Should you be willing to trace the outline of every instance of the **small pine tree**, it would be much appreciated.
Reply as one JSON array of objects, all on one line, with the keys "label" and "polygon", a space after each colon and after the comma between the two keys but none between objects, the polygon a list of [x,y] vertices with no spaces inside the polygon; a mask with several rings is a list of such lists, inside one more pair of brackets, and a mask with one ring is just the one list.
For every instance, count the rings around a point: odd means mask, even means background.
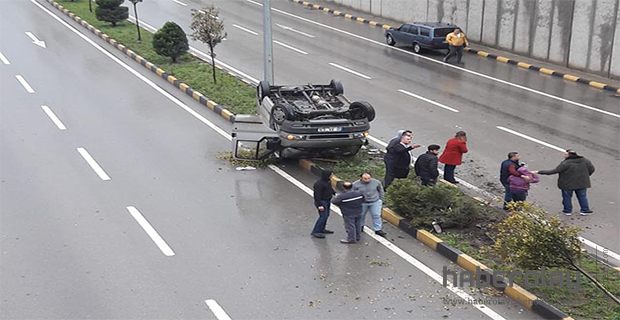
[{"label": "small pine tree", "polygon": [[173,63],[177,61],[177,58],[187,52],[189,48],[187,37],[182,28],[175,23],[170,21],[165,23],[163,27],[156,32],[153,37],[153,47],[157,54],[171,58]]},{"label": "small pine tree", "polygon": [[224,31],[224,22],[218,19],[219,11],[213,5],[199,10],[192,9],[192,17],[191,28],[193,32],[191,35],[193,40],[198,40],[208,45],[212,62],[213,81],[216,83],[215,67],[215,55],[214,50],[215,46],[221,42],[227,35]]},{"label": "small pine tree", "polygon": [[97,7],[95,11],[96,18],[101,21],[110,22],[114,27],[119,22],[127,19],[129,15],[128,11],[128,7],[120,6],[125,0],[96,0]]}]

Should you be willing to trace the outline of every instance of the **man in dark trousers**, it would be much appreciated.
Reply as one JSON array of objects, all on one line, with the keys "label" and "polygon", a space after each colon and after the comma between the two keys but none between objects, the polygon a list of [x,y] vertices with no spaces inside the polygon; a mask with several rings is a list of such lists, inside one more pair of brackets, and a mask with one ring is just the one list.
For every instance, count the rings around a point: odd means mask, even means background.
[{"label": "man in dark trousers", "polygon": [[410,151],[421,146],[417,144],[412,144],[413,134],[411,130],[405,130],[402,134],[399,143],[392,145],[388,145],[387,154],[390,160],[387,164],[386,170],[386,179],[384,182],[384,189],[387,189],[395,178],[406,178],[409,173],[411,162],[411,156]]},{"label": "man in dark trousers", "polygon": [[414,169],[416,174],[421,180],[423,185],[428,186],[432,186],[436,184],[439,175],[438,168],[438,158],[437,156],[439,152],[440,146],[435,144],[428,146],[426,153],[419,156],[414,165]]},{"label": "man in dark trousers", "polygon": [[337,195],[332,201],[332,203],[340,207],[344,221],[345,230],[347,234],[347,239],[340,240],[341,243],[346,244],[352,244],[361,240],[361,223],[362,205],[364,202],[364,197],[362,193],[358,191],[354,191],[352,188],[353,186],[351,182],[344,182],[343,186],[344,192]]},{"label": "man in dark trousers", "polygon": [[391,181],[394,179],[393,174],[389,171],[391,168],[393,160],[393,154],[388,153],[387,150],[388,150],[395,145],[399,143],[402,136],[405,130],[401,129],[402,130],[398,130],[396,136],[391,139],[386,147],[386,152],[384,156],[385,173],[383,182],[385,186],[386,181]]},{"label": "man in dark trousers", "polygon": [[311,235],[317,238],[325,238],[324,234],[331,234],[334,232],[326,229],[325,230],[330,211],[330,206],[332,197],[335,193],[332,187],[331,182],[332,171],[325,170],[321,172],[321,178],[316,181],[313,187],[314,193],[314,204],[318,211],[319,216],[312,231]]},{"label": "man in dark trousers", "polygon": [[513,200],[509,185],[509,176],[514,175],[512,176],[521,177],[528,182],[531,179],[527,176],[524,176],[518,172],[519,167],[521,167],[520,156],[518,152],[508,152],[508,158],[501,163],[500,170],[500,181],[505,189],[503,209],[507,211],[507,204]]},{"label": "man in dark trousers", "polygon": [[555,169],[549,170],[534,171],[533,173],[537,173],[543,175],[559,174],[557,184],[562,193],[563,213],[568,216],[572,215],[572,193],[575,192],[580,206],[580,215],[585,216],[593,212],[589,207],[586,190],[591,187],[590,176],[594,173],[595,169],[591,161],[582,156],[578,155],[576,151],[569,149],[564,153],[564,159]]}]

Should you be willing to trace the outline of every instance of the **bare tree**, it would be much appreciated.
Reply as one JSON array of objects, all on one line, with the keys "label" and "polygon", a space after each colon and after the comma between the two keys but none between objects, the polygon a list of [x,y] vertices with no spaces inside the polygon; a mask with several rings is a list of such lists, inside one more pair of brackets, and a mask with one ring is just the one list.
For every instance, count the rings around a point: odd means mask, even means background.
[{"label": "bare tree", "polygon": [[218,18],[219,10],[212,5],[201,10],[192,9],[192,17],[191,28],[193,32],[191,35],[191,39],[201,41],[209,46],[210,54],[212,61],[213,77],[214,83],[216,83],[215,64],[215,55],[214,50],[215,46],[221,42],[228,34],[224,31],[224,26],[223,21]]}]

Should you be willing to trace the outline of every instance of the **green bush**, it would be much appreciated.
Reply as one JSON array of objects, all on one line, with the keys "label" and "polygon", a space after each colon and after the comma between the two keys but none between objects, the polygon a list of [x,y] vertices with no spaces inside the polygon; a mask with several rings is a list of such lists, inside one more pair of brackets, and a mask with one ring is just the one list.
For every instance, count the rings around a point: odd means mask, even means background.
[{"label": "green bush", "polygon": [[171,58],[172,62],[176,62],[178,58],[189,50],[188,40],[186,35],[182,28],[175,23],[170,21],[165,23],[163,27],[156,32],[153,37],[153,48],[157,54]]},{"label": "green bush", "polygon": [[400,215],[410,220],[414,226],[423,227],[430,227],[433,221],[437,221],[441,223],[443,227],[453,227],[462,228],[471,226],[480,221],[489,217],[492,209],[470,198],[461,192],[456,188],[442,184],[430,187],[428,186],[422,186],[418,180],[410,179],[398,179],[393,182],[388,190],[386,195],[387,205],[394,210]]},{"label": "green bush", "polygon": [[123,21],[128,18],[128,8],[119,6],[125,1],[123,0],[96,0],[97,7],[95,9],[96,18],[101,21],[111,22],[112,26],[116,26],[117,22]]}]

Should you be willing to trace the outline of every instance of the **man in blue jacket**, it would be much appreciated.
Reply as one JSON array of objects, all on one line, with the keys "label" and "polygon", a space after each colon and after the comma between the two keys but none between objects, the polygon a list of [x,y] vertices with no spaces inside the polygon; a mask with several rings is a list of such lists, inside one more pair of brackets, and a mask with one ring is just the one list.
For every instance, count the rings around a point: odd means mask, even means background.
[{"label": "man in blue jacket", "polygon": [[344,182],[343,187],[344,191],[333,198],[332,203],[339,206],[343,216],[345,229],[347,235],[347,239],[340,240],[341,243],[346,244],[352,244],[361,240],[361,221],[362,205],[364,202],[364,195],[360,192],[352,190],[353,186],[351,182]]}]

